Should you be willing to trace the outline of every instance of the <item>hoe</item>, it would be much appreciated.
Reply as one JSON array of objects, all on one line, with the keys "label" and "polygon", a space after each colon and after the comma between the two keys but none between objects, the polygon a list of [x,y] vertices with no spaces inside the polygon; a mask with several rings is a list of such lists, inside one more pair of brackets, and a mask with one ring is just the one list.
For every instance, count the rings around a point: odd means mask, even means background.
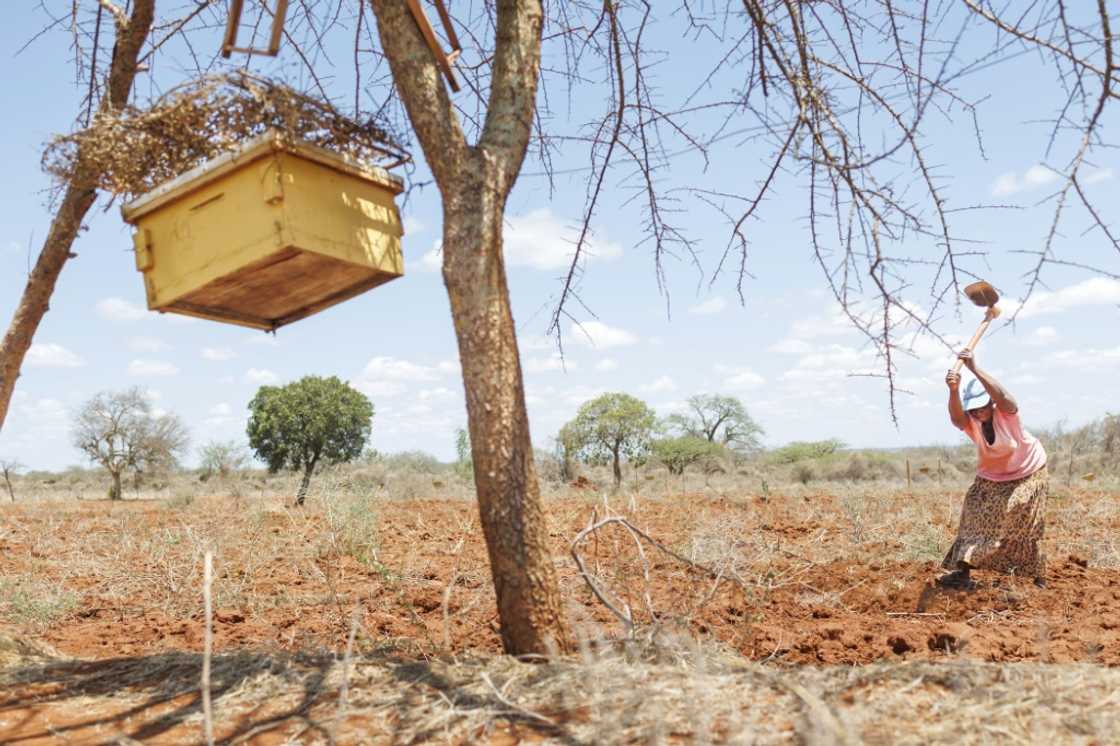
[{"label": "hoe", "polygon": [[[976,305],[987,309],[983,320],[965,348],[969,350],[974,350],[983,335],[987,330],[991,322],[1000,315],[1000,311],[996,306],[999,300],[999,294],[992,285],[985,281],[979,281],[964,287],[964,294]],[[958,359],[952,370],[958,374],[964,362]]]}]

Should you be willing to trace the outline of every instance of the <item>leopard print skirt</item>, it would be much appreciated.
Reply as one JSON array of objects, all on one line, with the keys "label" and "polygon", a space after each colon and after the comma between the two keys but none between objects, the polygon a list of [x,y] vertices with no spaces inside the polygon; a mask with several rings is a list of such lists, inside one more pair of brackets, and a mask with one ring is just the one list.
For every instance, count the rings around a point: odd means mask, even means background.
[{"label": "leopard print skirt", "polygon": [[956,570],[964,563],[973,568],[998,571],[1025,577],[1041,578],[1045,569],[1045,558],[1040,545],[1044,529],[1046,500],[1049,484],[1046,466],[1022,479],[1006,482],[995,482],[978,476],[965,496],[957,537],[942,564],[945,569]]}]

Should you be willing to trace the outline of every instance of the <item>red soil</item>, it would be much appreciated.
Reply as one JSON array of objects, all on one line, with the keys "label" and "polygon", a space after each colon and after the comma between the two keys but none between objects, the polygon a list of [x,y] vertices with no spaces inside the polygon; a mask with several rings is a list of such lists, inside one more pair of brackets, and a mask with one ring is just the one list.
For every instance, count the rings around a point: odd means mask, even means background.
[{"label": "red soil", "polygon": [[[1015,578],[978,574],[978,588],[970,592],[933,590],[936,563],[901,561],[897,545],[853,544],[840,527],[797,518],[797,506],[771,501],[682,499],[641,503],[636,513],[620,512],[667,547],[685,554],[699,524],[720,527],[725,557],[738,555],[738,564],[718,583],[648,545],[650,607],[644,602],[642,564],[631,537],[619,526],[607,527],[579,547],[582,555],[610,593],[628,599],[642,634],[656,621],[660,629],[683,629],[730,646],[751,659],[796,664],[859,664],[882,660],[966,658],[990,661],[1085,661],[1120,665],[1120,570],[1093,567],[1073,556],[1052,557],[1046,589]],[[419,501],[379,506],[379,567],[317,545],[325,520],[312,508],[290,520],[280,513],[219,550],[215,650],[275,646],[287,650],[344,647],[354,604],[360,605],[362,629],[371,639],[423,652],[500,652],[496,612],[475,505],[461,502]],[[134,534],[193,519],[152,503],[91,503],[56,512],[45,506],[9,509],[25,530],[0,535],[0,577],[32,576],[74,591],[80,597],[76,609],[34,635],[63,653],[84,659],[201,650],[202,620],[196,556],[186,550],[180,559],[194,574],[180,573],[180,593],[169,597],[140,582],[121,586],[121,573],[139,578],[167,573],[168,558],[153,557],[143,541],[123,542],[114,552],[94,551],[83,561],[46,557],[35,537],[38,523],[50,522],[53,532],[71,536],[78,557],[84,540],[126,515]],[[588,590],[567,553],[570,540],[587,525],[595,506],[584,499],[549,503],[560,580],[576,634],[618,636],[622,627]],[[222,510],[229,501],[205,501],[203,513]],[[743,586],[725,579],[737,573]]]}]

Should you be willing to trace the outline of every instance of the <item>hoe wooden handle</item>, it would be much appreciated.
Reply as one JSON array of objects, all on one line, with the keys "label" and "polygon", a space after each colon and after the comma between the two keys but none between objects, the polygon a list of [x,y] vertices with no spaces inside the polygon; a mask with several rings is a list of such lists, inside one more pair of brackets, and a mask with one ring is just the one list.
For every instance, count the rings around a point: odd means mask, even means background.
[{"label": "hoe wooden handle", "polygon": [[[991,321],[999,315],[999,310],[994,306],[990,306],[986,315],[969,342],[964,349],[970,350],[974,350],[983,335],[987,330],[991,323]],[[963,365],[963,361],[958,358],[952,370],[953,373],[958,373]]]}]

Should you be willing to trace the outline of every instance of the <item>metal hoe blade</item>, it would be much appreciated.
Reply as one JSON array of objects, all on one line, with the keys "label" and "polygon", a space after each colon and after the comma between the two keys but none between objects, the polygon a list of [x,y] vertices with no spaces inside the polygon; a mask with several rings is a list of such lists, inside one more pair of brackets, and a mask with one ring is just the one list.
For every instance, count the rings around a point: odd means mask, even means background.
[{"label": "metal hoe blade", "polygon": [[990,307],[997,304],[1000,296],[996,290],[987,281],[979,281],[969,285],[964,288],[963,292],[975,305],[985,307]]}]

